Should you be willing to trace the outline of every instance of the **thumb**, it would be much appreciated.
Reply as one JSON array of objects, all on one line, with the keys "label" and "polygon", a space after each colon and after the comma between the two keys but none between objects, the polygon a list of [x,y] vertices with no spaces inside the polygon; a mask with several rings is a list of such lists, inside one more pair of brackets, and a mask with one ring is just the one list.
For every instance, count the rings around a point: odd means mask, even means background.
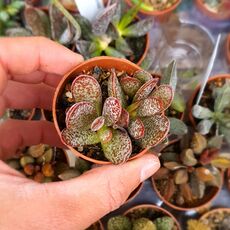
[{"label": "thumb", "polygon": [[131,161],[121,165],[110,165],[97,168],[91,170],[80,177],[75,179],[63,182],[62,185],[54,184],[55,188],[55,194],[59,193],[61,197],[65,197],[65,207],[69,207],[67,211],[68,216],[74,216],[75,220],[69,220],[72,222],[78,223],[78,229],[84,229],[108,213],[116,209],[125,202],[130,194],[138,185],[156,172],[160,168],[160,163],[157,157],[151,154],[147,154],[142,157]]}]

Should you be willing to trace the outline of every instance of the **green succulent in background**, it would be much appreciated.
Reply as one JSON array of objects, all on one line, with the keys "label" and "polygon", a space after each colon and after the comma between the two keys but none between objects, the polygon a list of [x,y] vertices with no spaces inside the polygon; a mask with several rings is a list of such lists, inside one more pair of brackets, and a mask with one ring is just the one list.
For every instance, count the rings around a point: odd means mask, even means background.
[{"label": "green succulent in background", "polygon": [[11,2],[7,4],[2,0],[1,2],[0,0],[0,35],[4,35],[4,33],[7,28],[11,28],[16,26],[18,24],[16,18],[16,17],[20,11],[24,6],[24,1],[16,0],[9,1]]},{"label": "green succulent in background", "polygon": [[132,230],[132,224],[129,218],[125,216],[119,215],[121,216],[116,216],[109,219],[107,226],[107,229],[110,230]]},{"label": "green succulent in background", "polygon": [[147,34],[153,25],[153,19],[149,18],[135,21],[136,16],[140,7],[139,5],[133,8],[122,14],[122,5],[121,1],[113,0],[105,9],[96,16],[95,20],[91,23],[86,19],[80,16],[75,17],[79,23],[81,27],[83,32],[82,37],[76,44],[78,51],[86,58],[94,57],[103,54],[108,56],[112,56],[122,58],[128,57],[134,55],[135,49],[133,51],[128,38],[139,38]]},{"label": "green succulent in background", "polygon": [[202,134],[204,135],[210,133],[211,128],[215,125],[215,130],[217,134],[223,134],[227,142],[230,143],[230,112],[229,114],[230,106],[230,81],[226,79],[225,85],[224,83],[221,87],[217,87],[213,85],[212,92],[212,98],[214,101],[214,105],[213,109],[209,108],[209,104],[205,105],[207,106],[195,105],[193,106],[192,111],[194,117],[200,120],[200,121],[197,126],[198,131]]}]

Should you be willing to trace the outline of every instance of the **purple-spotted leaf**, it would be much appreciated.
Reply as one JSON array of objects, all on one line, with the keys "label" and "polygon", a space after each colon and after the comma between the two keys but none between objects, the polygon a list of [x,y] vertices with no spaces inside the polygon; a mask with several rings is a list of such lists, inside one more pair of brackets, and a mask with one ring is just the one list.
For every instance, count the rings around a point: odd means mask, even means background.
[{"label": "purple-spotted leaf", "polygon": [[143,123],[140,118],[136,118],[136,119],[131,120],[129,124],[128,129],[130,136],[134,138],[135,139],[139,139],[144,137],[145,132],[145,128]]},{"label": "purple-spotted leaf", "polygon": [[80,102],[75,104],[67,111],[66,116],[66,127],[69,128],[83,129],[87,129],[91,126],[90,125],[94,120],[97,116],[97,113],[95,108],[92,103],[88,102]]},{"label": "purple-spotted leaf", "polygon": [[96,144],[100,142],[98,135],[94,132],[90,130],[81,130],[73,128],[69,129],[64,129],[62,132],[61,137],[62,135],[62,140],[65,144],[73,147],[77,147],[81,146],[88,145]]},{"label": "purple-spotted leaf", "polygon": [[173,94],[172,87],[168,85],[160,85],[157,89],[152,92],[150,96],[158,99],[162,101],[163,103],[163,107],[165,111],[171,104],[173,99]]},{"label": "purple-spotted leaf", "polygon": [[165,116],[161,114],[160,115],[156,114],[156,115],[149,117],[141,118],[145,128],[145,134],[143,138],[139,140],[139,142],[142,148],[154,147],[155,146],[165,139],[169,131],[170,124],[168,118]]},{"label": "purple-spotted leaf", "polygon": [[116,50],[120,51],[122,53],[126,56],[130,56],[134,53],[133,52],[128,43],[123,37],[119,37],[119,38],[115,40],[115,46]]},{"label": "purple-spotted leaf", "polygon": [[109,6],[104,9],[103,9],[98,13],[93,21],[92,27],[93,31],[93,33],[100,35],[105,33],[108,27],[108,26],[112,20],[116,10],[116,4],[114,4]]},{"label": "purple-spotted leaf", "polygon": [[141,101],[140,105],[137,109],[137,115],[141,117],[145,117],[155,115],[156,113],[160,113],[163,109],[162,101],[158,99],[154,98],[148,98]]},{"label": "purple-spotted leaf", "polygon": [[111,142],[112,136],[113,138],[113,133],[111,128],[104,126],[102,128],[97,131],[99,132],[97,132],[100,139],[102,145],[103,144],[108,143],[110,140]]},{"label": "purple-spotted leaf", "polygon": [[93,103],[96,107],[97,112],[100,116],[101,112],[102,96],[100,85],[94,77],[87,75],[81,75],[77,77],[76,77],[72,84],[71,89],[73,96],[76,102],[86,101],[89,102]]},{"label": "purple-spotted leaf", "polygon": [[118,99],[120,102],[122,106],[122,107],[126,107],[127,102],[126,101],[125,96],[120,84],[116,75],[116,73],[114,69],[112,69],[111,72],[111,74],[108,80],[108,93],[110,97],[114,97]]},{"label": "purple-spotted leaf", "polygon": [[150,80],[143,85],[141,87],[137,92],[134,97],[133,100],[133,102],[139,101],[147,98],[151,93],[156,85],[158,81],[158,79],[152,79]]},{"label": "purple-spotted leaf", "polygon": [[127,128],[129,124],[129,114],[126,110],[122,108],[121,116],[120,117],[117,123],[116,124],[121,127]]},{"label": "purple-spotted leaf", "polygon": [[132,77],[126,76],[127,77],[123,77],[120,81],[121,86],[125,94],[132,98],[136,93],[138,91],[142,84],[141,83],[138,79]]},{"label": "purple-spotted leaf", "polygon": [[148,72],[144,70],[139,70],[135,72],[133,76],[135,78],[139,80],[143,84],[153,79],[152,75]]},{"label": "purple-spotted leaf", "polygon": [[122,112],[122,108],[120,103],[118,99],[114,97],[109,97],[105,100],[103,108],[102,116],[104,116],[105,120],[105,124],[106,126],[110,126],[118,122]]},{"label": "purple-spotted leaf", "polygon": [[93,121],[93,123],[91,125],[91,130],[93,131],[97,131],[102,128],[105,122],[105,118],[102,116],[98,117]]},{"label": "purple-spotted leaf", "polygon": [[130,138],[127,132],[122,131],[118,129],[114,130],[113,131],[113,135],[111,141],[108,142],[104,144],[102,142],[102,148],[105,156],[108,160],[114,164],[120,164],[126,162],[129,158],[132,152],[132,143]]}]

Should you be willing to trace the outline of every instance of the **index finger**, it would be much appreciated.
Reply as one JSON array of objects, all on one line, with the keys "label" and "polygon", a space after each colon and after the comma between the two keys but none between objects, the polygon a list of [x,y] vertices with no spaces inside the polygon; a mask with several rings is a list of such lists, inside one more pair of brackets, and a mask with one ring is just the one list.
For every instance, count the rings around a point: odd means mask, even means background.
[{"label": "index finger", "polygon": [[61,45],[46,38],[42,37],[30,37],[26,38],[0,38],[0,73],[2,77],[0,79],[0,93],[2,92],[6,85],[7,80],[11,80],[23,82],[23,78],[19,78],[18,75],[29,74],[38,71],[62,75],[78,64],[83,61],[82,56],[72,52],[68,49]]}]

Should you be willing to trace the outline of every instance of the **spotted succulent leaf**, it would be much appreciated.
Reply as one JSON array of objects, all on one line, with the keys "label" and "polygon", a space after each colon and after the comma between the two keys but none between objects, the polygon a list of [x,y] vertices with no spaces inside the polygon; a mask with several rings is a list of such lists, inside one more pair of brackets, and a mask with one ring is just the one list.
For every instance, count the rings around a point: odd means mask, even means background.
[{"label": "spotted succulent leaf", "polygon": [[94,77],[87,75],[81,75],[77,77],[76,77],[72,84],[71,89],[71,91],[76,102],[78,102],[85,101],[93,103],[95,106],[98,114],[102,113],[101,112],[102,96],[100,85]]},{"label": "spotted succulent leaf", "polygon": [[104,116],[105,120],[105,124],[106,126],[110,126],[118,122],[122,112],[122,107],[118,99],[114,97],[108,97],[105,101],[104,103],[102,115]]},{"label": "spotted succulent leaf", "polygon": [[133,99],[133,102],[139,101],[147,98],[151,93],[156,85],[158,81],[158,79],[151,79],[151,80],[142,85],[140,89],[138,90]]},{"label": "spotted succulent leaf", "polygon": [[75,104],[67,111],[66,116],[66,127],[68,128],[83,129],[87,129],[91,126],[90,125],[94,120],[97,116],[97,113],[95,108],[92,103],[88,102],[79,102]]},{"label": "spotted succulent leaf", "polygon": [[95,132],[96,131],[97,131],[102,128],[105,122],[105,118],[102,116],[98,117],[93,121],[93,123],[91,125],[91,130]]},{"label": "spotted succulent leaf", "polygon": [[120,37],[116,39],[115,44],[116,50],[120,51],[122,53],[126,56],[130,56],[134,53],[133,52],[128,43],[123,37]]},{"label": "spotted succulent leaf", "polygon": [[148,72],[144,70],[139,70],[135,72],[133,76],[133,77],[137,79],[143,84],[153,79],[152,75]]},{"label": "spotted succulent leaf", "polygon": [[130,120],[130,122],[128,128],[129,133],[131,137],[135,139],[139,139],[144,137],[145,130],[144,125],[140,118],[138,118]]},{"label": "spotted succulent leaf", "polygon": [[142,84],[141,83],[138,79],[132,77],[126,76],[127,77],[123,77],[120,81],[121,86],[125,94],[132,98],[136,93],[138,91]]},{"label": "spotted succulent leaf", "polygon": [[128,112],[124,109],[122,108],[121,116],[120,117],[117,123],[116,124],[121,127],[127,128],[128,127],[130,118],[128,117],[130,117]]},{"label": "spotted succulent leaf", "polygon": [[114,130],[113,131],[113,135],[112,139],[108,142],[104,144],[103,142],[102,145],[102,146],[105,157],[110,161],[115,164],[119,164],[123,163],[128,160],[132,152],[132,143],[130,138],[127,132],[122,131],[118,129]]},{"label": "spotted succulent leaf", "polygon": [[112,47],[108,46],[104,51],[107,56],[110,56],[120,58],[125,58],[123,59],[127,58],[124,56],[126,55]]},{"label": "spotted succulent leaf", "polygon": [[103,144],[107,143],[112,140],[113,134],[112,129],[109,127],[104,126],[97,131],[99,132],[97,132],[100,139],[102,145]]},{"label": "spotted succulent leaf", "polygon": [[122,107],[126,107],[127,102],[126,101],[125,96],[120,84],[116,75],[116,73],[114,69],[112,69],[111,72],[111,74],[108,80],[108,93],[110,97],[114,97],[118,99],[120,102],[122,106]]},{"label": "spotted succulent leaf", "polygon": [[150,117],[146,117],[141,119],[144,125],[145,129],[145,134],[143,138],[139,140],[139,142],[142,148],[154,147],[155,146],[165,139],[169,131],[170,123],[167,117],[161,114],[160,115],[156,114],[156,115]]},{"label": "spotted succulent leaf", "polygon": [[63,143],[65,143],[65,144],[73,147],[77,147],[81,146],[88,145],[96,144],[100,142],[98,135],[94,132],[90,130],[81,130],[73,128],[69,129],[64,129],[61,134]]},{"label": "spotted succulent leaf", "polygon": [[163,109],[162,101],[158,99],[154,98],[149,98],[145,99],[141,102],[139,107],[137,109],[137,116],[143,117],[152,116],[156,114],[161,112]]},{"label": "spotted succulent leaf", "polygon": [[158,99],[162,101],[163,103],[163,107],[165,111],[171,104],[173,99],[173,94],[172,87],[168,85],[160,85],[158,88],[151,93],[151,97],[157,98]]}]

